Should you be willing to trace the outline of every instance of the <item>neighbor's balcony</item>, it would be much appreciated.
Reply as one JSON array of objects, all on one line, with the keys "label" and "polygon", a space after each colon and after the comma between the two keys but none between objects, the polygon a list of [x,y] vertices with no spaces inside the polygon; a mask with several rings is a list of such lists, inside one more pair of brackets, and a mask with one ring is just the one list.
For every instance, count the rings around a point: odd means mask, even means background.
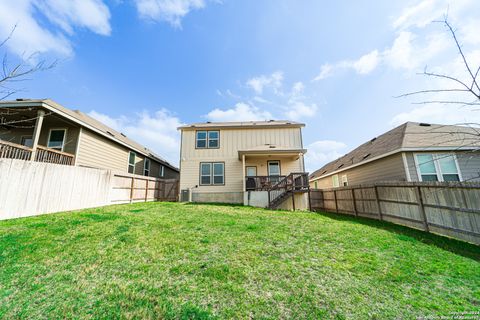
[{"label": "neighbor's balcony", "polygon": [[[44,162],[57,164],[70,165],[74,165],[74,160],[75,158],[73,154],[68,153],[38,145],[35,154],[35,161],[40,162]],[[0,141],[0,158],[6,158],[24,160],[32,160],[33,149],[25,146],[1,140]]]}]

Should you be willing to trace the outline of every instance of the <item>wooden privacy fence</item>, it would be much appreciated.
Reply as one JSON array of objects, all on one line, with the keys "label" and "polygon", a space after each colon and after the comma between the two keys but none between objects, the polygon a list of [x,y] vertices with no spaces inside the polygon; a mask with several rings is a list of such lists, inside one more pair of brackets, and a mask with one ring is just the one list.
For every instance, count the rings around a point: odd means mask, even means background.
[{"label": "wooden privacy fence", "polygon": [[333,212],[387,221],[438,234],[448,236],[480,245],[480,183],[439,183],[417,182],[400,182],[398,183],[381,183],[317,190],[311,190],[311,206],[313,210]]},{"label": "wooden privacy fence", "polygon": [[147,201],[176,201],[178,193],[178,179],[162,179],[129,174],[118,173],[106,170],[88,168],[11,159],[0,159],[0,220],[5,219],[30,216],[40,214],[82,209],[107,205],[117,203],[127,203]]},{"label": "wooden privacy fence", "polygon": [[112,188],[110,196],[110,201],[114,203],[128,203],[154,201],[177,201],[178,191],[178,179],[162,179],[151,177],[142,176],[130,174],[120,174],[114,173],[113,178]]}]

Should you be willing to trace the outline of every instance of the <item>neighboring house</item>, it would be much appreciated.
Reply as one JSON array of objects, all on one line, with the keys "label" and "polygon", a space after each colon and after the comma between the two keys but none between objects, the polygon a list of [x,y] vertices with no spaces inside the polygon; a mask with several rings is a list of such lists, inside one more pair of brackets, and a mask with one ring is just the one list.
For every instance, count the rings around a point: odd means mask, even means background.
[{"label": "neighboring house", "polygon": [[367,142],[340,158],[329,163],[310,175],[310,188],[320,189],[377,182],[392,181],[471,181],[480,182],[480,133],[477,129],[463,126],[443,125],[408,122]]},{"label": "neighboring house", "polygon": [[41,100],[19,99],[15,101],[0,101],[0,158],[12,158],[69,165],[107,169],[123,172],[154,177],[171,178],[177,178],[179,174],[178,169],[150,150],[128,138],[122,133],[118,132],[78,110],[70,110],[49,99]]},{"label": "neighboring house", "polygon": [[184,201],[240,203],[253,206],[290,209],[308,209],[308,174],[304,172],[304,155],[307,151],[303,148],[302,137],[302,128],[305,124],[289,121],[272,121],[265,121],[212,123],[199,123],[178,127],[181,131],[180,180],[181,199]]}]

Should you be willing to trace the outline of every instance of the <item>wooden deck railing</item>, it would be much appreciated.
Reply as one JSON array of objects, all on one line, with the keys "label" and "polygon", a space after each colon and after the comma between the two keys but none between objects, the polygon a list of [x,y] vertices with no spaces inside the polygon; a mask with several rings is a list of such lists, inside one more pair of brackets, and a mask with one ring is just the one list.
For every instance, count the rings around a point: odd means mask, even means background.
[{"label": "wooden deck railing", "polygon": [[32,149],[25,146],[20,145],[13,143],[1,140],[0,141],[0,158],[6,158],[24,160],[30,160],[32,152]]},{"label": "wooden deck railing", "polygon": [[74,155],[49,148],[42,146],[37,146],[37,150],[36,154],[35,161],[67,165],[74,165]]},{"label": "wooden deck railing", "polygon": [[[70,165],[74,165],[74,155],[69,153],[63,152],[53,149],[42,146],[37,146],[37,149],[35,157],[35,161],[40,162],[44,162],[57,164]],[[22,160],[31,160],[32,155],[33,151],[32,148],[17,144],[6,141],[0,140],[0,158],[6,158]]]},{"label": "wooden deck railing", "polygon": [[285,176],[247,176],[249,177],[245,177],[246,181],[246,191],[265,191],[270,190],[273,186],[281,181],[287,177]]}]

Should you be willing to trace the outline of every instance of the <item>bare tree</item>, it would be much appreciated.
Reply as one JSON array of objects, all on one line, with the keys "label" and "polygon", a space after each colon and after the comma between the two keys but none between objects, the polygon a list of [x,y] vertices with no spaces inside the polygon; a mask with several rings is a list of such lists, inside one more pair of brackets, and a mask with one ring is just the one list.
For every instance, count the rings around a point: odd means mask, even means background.
[{"label": "bare tree", "polygon": [[[45,71],[53,68],[57,65],[57,61],[49,62],[43,59],[36,61],[36,53],[11,60],[8,54],[6,46],[14,34],[16,25],[10,33],[0,44],[0,51],[2,51],[2,58],[0,76],[0,101],[4,100],[13,95],[24,90],[19,84],[31,79],[30,76],[38,72]],[[33,128],[36,117],[15,117],[28,109],[18,109],[4,108],[0,107],[0,139],[2,132],[6,133],[14,128]]]},{"label": "bare tree", "polygon": [[480,83],[479,79],[480,71],[480,66],[477,67],[475,72],[472,72],[476,69],[467,61],[465,54],[459,41],[455,30],[449,22],[446,15],[443,21],[435,21],[441,23],[447,28],[447,29],[455,43],[457,49],[469,76],[469,80],[463,80],[451,75],[427,71],[427,67],[423,72],[418,74],[425,76],[438,79],[443,79],[458,87],[422,90],[403,94],[397,97],[406,97],[411,96],[444,93],[460,93],[467,94],[464,96],[470,96],[471,100],[467,101],[463,98],[456,99],[438,100],[434,99],[430,100],[426,100],[419,102],[413,102],[413,104],[451,104],[461,106],[480,106]]}]

